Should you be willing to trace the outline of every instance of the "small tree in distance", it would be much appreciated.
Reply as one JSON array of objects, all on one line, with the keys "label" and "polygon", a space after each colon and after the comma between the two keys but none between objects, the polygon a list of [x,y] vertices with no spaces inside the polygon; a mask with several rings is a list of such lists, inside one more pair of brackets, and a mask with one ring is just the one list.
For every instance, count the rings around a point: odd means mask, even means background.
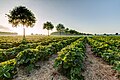
[{"label": "small tree in distance", "polygon": [[13,27],[18,27],[16,26],[22,25],[23,27],[23,40],[25,40],[25,27],[33,27],[35,25],[36,19],[33,13],[24,6],[17,6],[19,7],[15,7],[11,12],[10,10],[9,14],[5,14],[8,16],[8,21],[11,25],[12,24]]},{"label": "small tree in distance", "polygon": [[60,34],[60,36],[63,30],[64,32],[65,27],[61,24],[59,24],[56,26],[56,30],[61,33]]},{"label": "small tree in distance", "polygon": [[69,28],[66,28],[65,30],[66,36],[69,31]]},{"label": "small tree in distance", "polygon": [[52,23],[51,22],[47,22],[43,24],[43,29],[47,29],[48,31],[48,37],[49,35],[49,30],[52,30],[54,27]]},{"label": "small tree in distance", "polygon": [[115,33],[115,35],[118,35],[118,33]]}]

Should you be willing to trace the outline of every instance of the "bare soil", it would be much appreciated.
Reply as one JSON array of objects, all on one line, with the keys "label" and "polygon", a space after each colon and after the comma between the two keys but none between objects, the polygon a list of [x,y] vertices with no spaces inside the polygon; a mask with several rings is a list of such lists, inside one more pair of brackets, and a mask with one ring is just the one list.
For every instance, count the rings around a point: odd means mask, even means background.
[{"label": "bare soil", "polygon": [[12,80],[69,80],[67,78],[63,76],[54,69],[56,68],[53,68],[55,58],[57,57],[57,54],[55,54],[51,56],[51,59],[50,57],[48,61],[40,61],[37,63],[36,64],[36,65],[40,65],[40,68],[38,69],[33,69],[30,74],[24,73],[27,72],[23,69],[21,69],[18,71],[18,75],[16,76],[19,76]]},{"label": "bare soil", "polygon": [[116,75],[117,77],[117,72],[112,69],[111,70],[112,66],[109,65],[104,61],[102,59],[95,56],[94,56],[92,51],[91,50],[91,46],[87,44],[86,45],[86,55],[87,57],[85,63],[85,70],[83,74],[85,80],[120,80],[120,79],[117,78]]}]

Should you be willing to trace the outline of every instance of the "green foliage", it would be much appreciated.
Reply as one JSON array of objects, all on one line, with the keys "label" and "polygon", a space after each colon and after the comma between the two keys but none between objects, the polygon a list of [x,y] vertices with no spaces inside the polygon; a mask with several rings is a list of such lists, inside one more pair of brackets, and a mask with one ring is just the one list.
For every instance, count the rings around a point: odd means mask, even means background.
[{"label": "green foliage", "polygon": [[114,69],[120,72],[120,62],[119,60],[119,64],[116,65],[113,69]]},{"label": "green foliage", "polygon": [[[79,38],[72,38],[72,39],[60,41],[56,43],[52,43],[47,46],[44,46],[40,45],[35,48],[37,49],[27,49],[18,53],[17,57],[16,55],[16,60],[18,65],[24,65],[33,64],[37,61],[39,60],[43,60],[47,59],[53,54],[57,52],[64,47],[71,43],[71,42],[76,40],[77,39]],[[57,46],[59,47],[56,47]]]},{"label": "green foliage", "polygon": [[36,49],[27,49],[21,52],[16,56],[17,64],[19,65],[23,64],[26,65],[35,63],[38,59],[39,58],[38,54],[38,50]]},{"label": "green foliage", "polygon": [[5,42],[7,43],[1,43],[0,46],[1,49],[6,49],[19,46],[21,44],[19,43],[9,43]]},{"label": "green foliage", "polygon": [[[80,38],[76,37],[66,37],[68,38],[60,37],[62,38],[58,38],[50,39],[52,40],[45,43],[46,44],[48,45],[41,45],[41,43],[36,44],[38,43],[36,43],[32,44],[34,43],[25,44],[27,45],[22,44],[17,47],[8,49],[4,51],[1,48],[0,53],[1,51],[0,55],[0,59],[6,59],[4,60],[10,59],[11,56],[16,56],[15,59],[13,59],[0,63],[0,79],[8,79],[13,78],[13,77],[17,72],[16,73],[16,68],[20,66],[25,66],[25,67],[28,72],[32,70],[35,66],[35,63],[40,60],[44,60],[49,59],[49,58],[51,55],[56,53],[66,46],[70,44]],[[66,65],[63,66],[66,67]],[[33,48],[35,49],[30,49]]]},{"label": "green foliage", "polygon": [[13,60],[10,60],[0,63],[0,79],[8,79],[13,78],[13,74],[14,76],[17,72],[16,71],[16,66],[15,68],[16,63],[15,59],[11,59]]},{"label": "green foliage", "polygon": [[27,26],[25,27],[32,26],[30,27],[34,26],[34,24],[36,21],[36,19],[33,13],[25,7],[23,6],[20,6],[16,7],[12,10],[8,13],[10,14],[6,14],[8,17],[9,24],[10,23],[15,27],[19,25],[20,24]]},{"label": "green foliage", "polygon": [[[35,25],[36,19],[33,13],[24,6],[17,6],[19,7],[15,7],[14,9],[9,12],[9,14],[5,14],[8,16],[8,22],[12,24],[13,27],[16,27],[20,25],[20,24],[24,26],[29,27],[29,26],[32,27]],[[24,29],[23,34],[23,41],[25,38],[25,28],[22,29]]]},{"label": "green foliage", "polygon": [[52,23],[50,22],[46,22],[45,24],[44,22],[43,29],[47,29],[48,31],[48,36],[49,34],[49,30],[52,30],[54,27]]},{"label": "green foliage", "polygon": [[28,45],[30,44],[26,45],[22,44],[17,47],[10,48],[6,50],[0,50],[0,61],[3,61],[8,60],[14,58],[15,58],[15,57],[19,52],[24,50],[25,49],[32,47]]},{"label": "green foliage", "polygon": [[54,66],[54,67],[58,69],[58,71],[59,71],[65,75],[69,78],[71,79],[69,80],[81,80],[81,72],[83,68],[83,62],[85,54],[83,53],[85,53],[84,49],[85,47],[82,41],[79,40],[75,42],[71,44],[71,45],[64,48],[57,54],[59,54],[55,61]]},{"label": "green foliage", "polygon": [[[63,44],[66,45],[65,42],[69,44],[71,43],[70,39],[71,40],[75,41],[73,40],[78,38],[66,37],[61,37],[63,38],[59,37],[50,37],[50,39],[47,37],[44,38],[39,41],[41,42],[37,41],[36,43],[36,40],[33,44],[30,40],[31,44],[30,42],[29,44],[27,40],[27,44],[19,44],[19,46],[7,49],[0,49],[0,62],[15,58],[16,55],[20,52],[26,49],[33,48],[34,49],[39,45],[47,46],[48,45],[52,43],[53,46],[54,44],[57,45],[57,44],[62,45],[61,41],[64,41]],[[60,50],[62,48],[56,48]],[[59,47],[61,46],[57,46],[55,47]],[[36,36],[35,40],[37,38]],[[39,37],[38,39],[40,39]],[[57,49],[56,51],[58,51]],[[66,40],[67,39],[69,40]]]},{"label": "green foliage", "polygon": [[119,45],[120,41],[119,43],[119,37],[117,37],[113,36],[115,37],[111,36],[107,37],[103,36],[98,36],[100,37],[97,36],[95,37],[88,38],[88,41],[89,43],[92,47],[92,49],[95,55],[101,57],[107,62],[110,64],[114,65],[115,69],[119,71],[119,65],[117,64],[116,66],[116,62],[120,61],[120,52],[119,48],[120,44]]},{"label": "green foliage", "polygon": [[61,34],[61,32],[64,31],[65,28],[63,24],[58,24],[56,27],[56,29],[59,33],[60,31],[60,36]]}]

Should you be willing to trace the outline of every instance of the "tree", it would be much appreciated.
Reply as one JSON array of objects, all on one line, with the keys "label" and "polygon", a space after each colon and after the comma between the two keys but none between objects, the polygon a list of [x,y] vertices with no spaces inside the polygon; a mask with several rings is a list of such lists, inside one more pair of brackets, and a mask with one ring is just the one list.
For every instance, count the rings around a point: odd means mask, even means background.
[{"label": "tree", "polygon": [[103,35],[107,35],[105,32]]},{"label": "tree", "polygon": [[76,31],[71,29],[69,32],[71,33],[69,34],[75,34]]},{"label": "tree", "polygon": [[115,33],[115,35],[118,35],[118,33]]},{"label": "tree", "polygon": [[65,30],[66,36],[69,31],[69,28],[66,28]]},{"label": "tree", "polygon": [[64,31],[65,27],[61,24],[59,24],[56,26],[56,30],[59,32],[60,32],[60,36],[61,34],[61,32]]},{"label": "tree", "polygon": [[17,6],[19,7],[15,7],[11,12],[10,10],[9,14],[5,14],[8,16],[8,21],[11,25],[12,24],[13,27],[18,27],[16,26],[22,25],[23,27],[23,40],[25,40],[25,26],[28,27],[33,27],[35,25],[36,19],[33,13],[24,6]]},{"label": "tree", "polygon": [[80,35],[84,33],[81,33],[75,30],[71,29],[68,31],[68,32],[73,35]]},{"label": "tree", "polygon": [[43,29],[47,29],[48,31],[48,37],[49,35],[49,30],[52,30],[54,27],[52,23],[51,22],[47,22],[43,24]]}]

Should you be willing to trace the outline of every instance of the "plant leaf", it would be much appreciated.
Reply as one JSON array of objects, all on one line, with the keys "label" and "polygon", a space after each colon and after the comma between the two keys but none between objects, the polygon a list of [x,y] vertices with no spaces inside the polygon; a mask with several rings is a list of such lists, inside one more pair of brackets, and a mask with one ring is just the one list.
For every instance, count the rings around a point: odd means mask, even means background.
[{"label": "plant leaf", "polygon": [[8,78],[10,78],[10,74],[11,73],[7,72],[3,74],[5,75],[4,76]]}]

